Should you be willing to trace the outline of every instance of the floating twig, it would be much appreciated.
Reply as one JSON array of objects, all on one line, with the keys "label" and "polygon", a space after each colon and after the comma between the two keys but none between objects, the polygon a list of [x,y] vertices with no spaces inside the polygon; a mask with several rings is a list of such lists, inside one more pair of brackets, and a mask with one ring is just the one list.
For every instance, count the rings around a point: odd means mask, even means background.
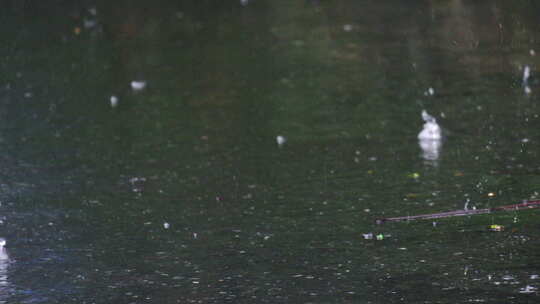
[{"label": "floating twig", "polygon": [[388,218],[376,219],[377,224],[381,224],[387,222],[394,222],[415,220],[428,219],[434,219],[450,217],[461,216],[467,216],[481,214],[486,214],[499,211],[514,211],[518,210],[540,208],[540,200],[535,200],[522,203],[482,209],[460,210],[437,213],[426,214],[410,216],[392,217]]}]

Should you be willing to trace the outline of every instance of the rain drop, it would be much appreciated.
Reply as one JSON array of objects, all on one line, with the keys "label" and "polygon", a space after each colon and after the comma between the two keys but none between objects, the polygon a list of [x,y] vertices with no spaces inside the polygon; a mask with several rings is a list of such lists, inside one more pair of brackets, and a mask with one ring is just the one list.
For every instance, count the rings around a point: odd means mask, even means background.
[{"label": "rain drop", "polygon": [[118,104],[119,99],[115,96],[113,94],[110,98],[110,101],[111,107],[115,108]]},{"label": "rain drop", "polygon": [[138,91],[143,90],[146,86],[147,85],[146,81],[132,81],[131,83],[131,87],[134,91]]},{"label": "rain drop", "polygon": [[286,143],[287,139],[283,136],[282,135],[278,135],[277,137],[276,135],[276,141],[279,147],[280,146],[281,146]]}]

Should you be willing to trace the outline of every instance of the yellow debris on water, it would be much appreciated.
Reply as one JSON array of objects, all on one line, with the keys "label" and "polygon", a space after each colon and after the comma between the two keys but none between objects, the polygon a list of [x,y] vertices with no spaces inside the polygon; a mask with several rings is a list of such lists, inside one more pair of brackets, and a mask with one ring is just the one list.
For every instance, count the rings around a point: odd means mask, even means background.
[{"label": "yellow debris on water", "polygon": [[418,179],[420,176],[420,174],[416,172],[412,173],[407,176],[411,178]]},{"label": "yellow debris on water", "polygon": [[504,226],[500,225],[499,225],[494,224],[489,226],[489,230],[492,231],[497,232],[504,231]]}]

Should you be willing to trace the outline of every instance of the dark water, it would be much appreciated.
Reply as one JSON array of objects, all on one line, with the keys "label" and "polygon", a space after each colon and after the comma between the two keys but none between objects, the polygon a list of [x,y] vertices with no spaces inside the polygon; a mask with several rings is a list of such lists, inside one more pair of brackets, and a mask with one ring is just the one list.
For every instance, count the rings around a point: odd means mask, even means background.
[{"label": "dark water", "polygon": [[[540,284],[540,212],[533,210],[403,223],[374,224],[376,218],[506,205],[540,198],[540,122],[538,69],[540,62],[540,5],[535,1],[250,1],[244,6],[239,1],[4,1],[1,14],[0,81],[0,234],[8,243],[0,253],[0,303],[537,303]],[[423,127],[422,109],[435,116],[445,138],[420,143],[417,136]],[[384,234],[383,241],[363,239],[366,233]],[[130,83],[137,80],[146,82],[144,90],[132,90]],[[491,224],[504,225],[504,232],[487,231]]]}]

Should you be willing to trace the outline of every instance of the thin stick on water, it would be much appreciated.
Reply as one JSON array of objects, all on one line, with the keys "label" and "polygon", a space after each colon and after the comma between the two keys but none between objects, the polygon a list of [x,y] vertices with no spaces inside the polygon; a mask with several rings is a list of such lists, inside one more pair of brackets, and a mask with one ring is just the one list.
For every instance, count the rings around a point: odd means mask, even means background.
[{"label": "thin stick on water", "polygon": [[406,216],[385,218],[377,219],[375,223],[380,224],[387,222],[394,222],[416,220],[445,218],[449,217],[474,215],[481,214],[486,214],[499,211],[514,211],[528,209],[540,208],[540,200],[535,200],[521,203],[490,208],[481,209],[463,210],[458,210],[439,213],[424,214],[411,216]]}]

